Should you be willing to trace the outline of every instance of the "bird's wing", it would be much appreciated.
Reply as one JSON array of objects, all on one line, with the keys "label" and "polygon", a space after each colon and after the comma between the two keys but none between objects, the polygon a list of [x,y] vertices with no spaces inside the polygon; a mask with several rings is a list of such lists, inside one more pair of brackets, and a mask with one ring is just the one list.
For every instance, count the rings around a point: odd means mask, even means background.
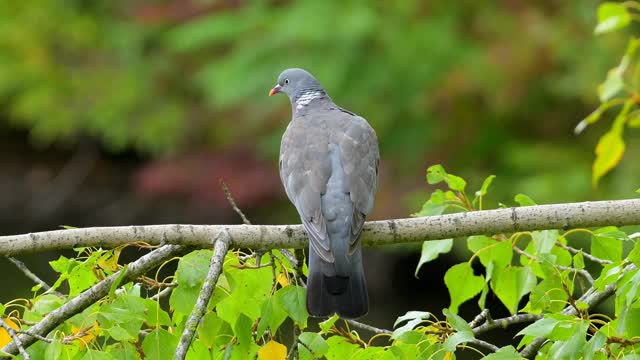
[{"label": "bird's wing", "polygon": [[331,263],[335,261],[327,233],[326,224],[321,207],[321,195],[325,190],[331,171],[331,166],[329,157],[328,136],[327,130],[315,123],[311,122],[309,118],[301,118],[292,120],[282,138],[280,154],[280,176],[287,195],[298,211],[305,229],[309,235],[310,245],[323,260]]},{"label": "bird's wing", "polygon": [[337,134],[341,155],[341,160],[344,169],[347,185],[351,200],[354,205],[354,212],[352,218],[352,235],[350,247],[350,252],[355,251],[366,216],[372,211],[377,184],[379,157],[378,143],[376,133],[364,118],[351,113],[342,111],[340,123],[344,134]]}]

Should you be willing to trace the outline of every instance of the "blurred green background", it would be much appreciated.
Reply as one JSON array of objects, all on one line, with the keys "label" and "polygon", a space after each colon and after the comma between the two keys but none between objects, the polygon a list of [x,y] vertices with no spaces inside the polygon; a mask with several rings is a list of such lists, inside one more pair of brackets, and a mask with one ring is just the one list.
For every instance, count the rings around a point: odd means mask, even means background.
[{"label": "blurred green background", "polygon": [[[382,156],[380,186],[372,219],[405,217],[419,209],[431,190],[423,181],[427,166],[441,162],[449,172],[469,178],[473,189],[489,174],[497,175],[488,199],[490,205],[514,205],[513,195],[524,192],[539,203],[564,202],[632,197],[639,186],[640,161],[634,160],[640,148],[636,129],[629,129],[627,152],[620,165],[594,190],[591,185],[591,164],[597,139],[612,123],[607,117],[577,137],[572,131],[577,123],[599,105],[596,88],[624,53],[628,36],[622,33],[594,37],[598,1],[337,1],[279,1],[205,0],[130,1],[44,0],[0,2],[0,230],[4,234],[53,229],[61,225],[87,226],[144,223],[230,223],[239,221],[226,202],[218,180],[223,179],[254,223],[298,223],[297,215],[286,200],[277,175],[279,140],[290,118],[290,106],[285,98],[266,96],[281,71],[289,67],[305,67],[317,77],[338,104],[367,118],[378,133]],[[419,281],[412,274],[420,253],[391,250],[395,262],[389,260],[389,250],[370,250],[366,259],[372,295],[372,316],[391,318],[420,305],[436,312],[449,303],[441,278],[452,258],[437,261]],[[15,271],[14,281],[0,301],[28,292],[27,280]],[[375,298],[395,283],[395,314],[384,314],[383,301]],[[37,271],[47,272],[46,260],[57,256],[43,254],[27,258]],[[443,289],[438,299],[423,300],[436,283]]]}]

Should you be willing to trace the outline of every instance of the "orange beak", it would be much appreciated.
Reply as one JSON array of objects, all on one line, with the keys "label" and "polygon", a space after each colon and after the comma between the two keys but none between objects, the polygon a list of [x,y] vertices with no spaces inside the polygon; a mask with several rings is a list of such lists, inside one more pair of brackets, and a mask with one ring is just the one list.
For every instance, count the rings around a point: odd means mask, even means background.
[{"label": "orange beak", "polygon": [[269,95],[270,96],[272,96],[280,92],[281,91],[281,87],[280,85],[276,85],[273,89],[270,90]]}]

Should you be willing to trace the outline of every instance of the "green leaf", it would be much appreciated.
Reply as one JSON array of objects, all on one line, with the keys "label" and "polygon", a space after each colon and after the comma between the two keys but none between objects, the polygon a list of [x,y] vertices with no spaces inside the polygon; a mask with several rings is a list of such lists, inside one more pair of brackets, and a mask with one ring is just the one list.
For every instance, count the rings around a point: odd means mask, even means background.
[{"label": "green leaf", "polygon": [[241,269],[233,268],[225,269],[225,275],[231,287],[231,294],[223,299],[217,304],[216,309],[219,316],[230,324],[234,324],[240,314],[244,314],[254,321],[258,318],[264,302],[270,296],[272,279],[271,269],[268,267],[257,269]]},{"label": "green leaf", "polygon": [[584,360],[594,360],[594,354],[603,348],[607,340],[607,336],[601,331],[597,331],[586,344],[583,351]]},{"label": "green leaf", "polygon": [[49,262],[50,265],[53,270],[59,273],[65,273],[69,271],[71,267],[77,265],[77,261],[69,259],[63,256],[59,256],[58,260],[54,260]]},{"label": "green leaf", "polygon": [[591,255],[601,259],[615,261],[613,262],[620,261],[622,257],[622,242],[616,238],[603,236],[593,234],[591,241]]},{"label": "green leaf", "polygon": [[628,254],[627,259],[628,261],[633,262],[636,266],[640,266],[640,241],[637,241],[634,245],[634,246],[630,253]]},{"label": "green leaf", "polygon": [[627,306],[620,311],[618,326],[617,331],[625,337],[630,339],[640,336],[640,308],[629,306]]},{"label": "green leaf", "polygon": [[180,259],[176,272],[177,280],[179,284],[183,284],[190,287],[199,286],[203,283],[208,271],[212,254],[212,250],[196,250],[186,255]]},{"label": "green leaf", "polygon": [[84,360],[114,360],[113,356],[109,353],[101,351],[91,349],[87,349],[84,355],[81,359]]},{"label": "green leaf", "polygon": [[431,261],[437,258],[439,254],[443,253],[447,253],[451,250],[453,243],[453,239],[446,239],[442,240],[423,241],[421,256],[418,264],[416,268],[414,276],[417,278],[418,276],[418,272],[423,264],[427,262]]},{"label": "green leaf", "polygon": [[119,341],[124,340],[133,340],[138,338],[140,330],[144,321],[146,320],[144,300],[138,296],[127,294],[119,296],[112,302],[102,305],[98,314],[98,320],[102,328],[107,330],[110,336]]},{"label": "green leaf", "polygon": [[209,311],[203,318],[197,329],[199,339],[208,347],[221,346],[227,344],[234,335],[230,325],[219,317],[215,312]]},{"label": "green leaf", "polygon": [[171,320],[167,312],[162,309],[158,301],[151,300],[152,299],[148,298],[142,300],[145,307],[145,321],[150,327],[168,326],[172,326]]},{"label": "green leaf", "polygon": [[555,327],[559,322],[559,320],[548,316],[533,323],[518,332],[516,336],[523,335],[528,335],[536,337],[545,337],[549,335],[553,331]]},{"label": "green leaf", "polygon": [[522,358],[513,346],[509,345],[501,348],[496,352],[488,355],[483,359],[487,360],[518,360],[522,359]]},{"label": "green leaf", "polygon": [[331,329],[339,318],[340,317],[336,314],[335,314],[326,320],[319,323],[319,326],[323,333],[327,334],[330,333]]},{"label": "green leaf", "polygon": [[422,209],[417,213],[412,214],[412,216],[417,217],[439,215],[445,212],[445,210],[452,209],[456,211],[461,211],[460,207],[464,207],[464,205],[456,195],[451,191],[443,191],[437,188],[431,195],[429,200],[423,204]]},{"label": "green leaf", "polygon": [[456,314],[445,308],[444,310],[443,308],[443,313],[447,318],[448,322],[450,323],[454,330],[461,332],[471,332],[472,330],[470,326],[463,318]]},{"label": "green leaf", "polygon": [[110,299],[114,299],[114,295],[117,288],[119,287],[122,280],[126,274],[128,267],[129,264],[125,264],[121,270],[120,271],[118,276],[111,286],[110,289],[108,296]]},{"label": "green leaf", "polygon": [[307,325],[308,314],[306,308],[306,291],[303,287],[291,285],[280,289],[276,292],[275,296],[282,305],[282,306],[287,313],[303,330]]},{"label": "green leaf", "polygon": [[487,193],[489,188],[493,181],[496,177],[495,175],[490,175],[484,180],[482,185],[481,188],[477,194],[479,196],[485,196]]},{"label": "green leaf", "polygon": [[523,296],[530,292],[535,286],[537,282],[535,276],[529,267],[519,267],[513,266],[505,269],[495,268],[491,281],[491,285],[494,292],[512,314],[517,312],[519,302]]},{"label": "green leaf", "polygon": [[416,311],[409,311],[404,315],[400,317],[396,320],[394,324],[394,328],[399,324],[405,321],[409,321],[406,324],[394,330],[391,337],[392,339],[396,339],[405,333],[410,331],[427,319],[432,315],[428,312]]},{"label": "green leaf", "polygon": [[326,355],[326,360],[341,360],[350,359],[352,356],[354,354],[361,349],[360,346],[352,343],[347,339],[343,337],[339,336],[332,336],[327,339],[326,342],[329,346],[329,350]]},{"label": "green leaf", "polygon": [[596,157],[592,167],[592,183],[594,187],[598,184],[600,178],[613,169],[621,160],[625,150],[625,144],[620,131],[610,130],[601,137],[595,151]]},{"label": "green leaf", "polygon": [[[244,345],[251,343],[253,343],[252,330],[253,321],[243,314],[241,313],[233,327],[234,333],[236,337],[239,344]],[[246,349],[248,347],[244,346],[242,347]]]},{"label": "green leaf", "polygon": [[[298,352],[300,356],[300,359],[307,359],[309,360],[317,358],[322,358],[329,350],[329,346],[322,336],[317,333],[309,332],[303,332],[298,339],[301,342],[307,346],[304,346],[298,343]],[[309,349],[313,350],[313,354],[308,350]]]},{"label": "green leaf", "polygon": [[171,293],[169,300],[170,308],[175,311],[181,314],[188,315],[191,311],[196,302],[198,296],[200,291],[200,287],[196,286],[188,286],[179,284]]},{"label": "green leaf", "polygon": [[541,254],[545,254],[550,253],[554,246],[559,236],[559,232],[556,230],[544,230],[542,231],[534,231],[531,233],[532,239],[534,243],[536,255]]},{"label": "green leaf", "polygon": [[93,267],[94,266],[87,261],[74,267],[70,272],[67,279],[69,284],[69,290],[70,288],[69,296],[74,297],[95,284],[98,280],[94,271]]},{"label": "green leaf", "polygon": [[611,284],[617,280],[620,275],[621,267],[620,263],[611,263],[613,264],[608,264],[603,267],[601,274],[594,282],[594,288],[599,291],[601,291],[607,286]]},{"label": "green leaf", "polygon": [[159,328],[149,333],[144,339],[142,343],[142,348],[145,355],[145,360],[159,360],[166,359],[167,354],[173,354],[177,347],[179,340],[176,334],[172,334],[163,329]]},{"label": "green leaf", "polygon": [[262,307],[261,316],[257,331],[258,336],[262,336],[267,327],[271,329],[271,333],[275,334],[280,326],[287,318],[287,314],[282,305],[279,301],[276,301],[275,297],[269,297],[264,303]]},{"label": "green leaf", "polygon": [[559,341],[554,343],[551,347],[548,354],[550,359],[562,359],[573,360],[582,359],[581,353],[586,343],[585,334],[580,332],[576,332],[566,341]]},{"label": "green leaf", "polygon": [[137,357],[138,353],[134,345],[130,343],[126,342],[120,342],[113,344],[106,347],[106,351],[112,356],[112,359],[120,360],[124,360],[133,359]]},{"label": "green leaf", "polygon": [[595,29],[595,34],[602,34],[623,28],[629,25],[631,21],[631,16],[625,6],[621,3],[609,2],[605,2],[599,6],[597,14],[598,14],[598,24]]},{"label": "green leaf", "polygon": [[430,184],[436,184],[444,181],[448,186],[451,190],[463,192],[466,186],[466,181],[460,177],[447,173],[443,167],[443,166],[438,164],[432,166],[427,169],[427,182]]},{"label": "green leaf", "polygon": [[481,292],[484,286],[484,277],[474,275],[473,270],[467,262],[465,262],[452,266],[445,274],[444,280],[449,292],[451,300],[450,310],[454,313],[457,313],[459,305],[472,298],[476,295]]},{"label": "green leaf", "polygon": [[448,337],[444,344],[445,351],[454,352],[458,344],[465,343],[469,341],[474,339],[473,331],[459,331]]},{"label": "green leaf", "polygon": [[537,205],[530,197],[524,194],[517,194],[514,199],[520,206],[532,206]]},{"label": "green leaf", "polygon": [[475,252],[486,269],[491,261],[493,261],[494,265],[500,267],[505,267],[511,264],[513,253],[511,241],[507,240],[503,241],[499,241],[490,237],[482,235],[470,236],[467,240],[467,245],[470,251]]},{"label": "green leaf", "polygon": [[582,251],[579,252],[573,256],[573,264],[574,268],[579,269],[583,269],[585,268],[584,259]]},{"label": "green leaf", "polygon": [[38,297],[35,301],[31,310],[34,313],[42,315],[45,315],[63,305],[65,301],[56,295],[52,294],[45,294]]},{"label": "green leaf", "polygon": [[556,273],[556,275],[549,276],[536,285],[531,292],[529,302],[523,311],[534,314],[539,314],[543,312],[554,312],[561,311],[564,307],[568,298],[568,294],[564,291],[560,277]]}]

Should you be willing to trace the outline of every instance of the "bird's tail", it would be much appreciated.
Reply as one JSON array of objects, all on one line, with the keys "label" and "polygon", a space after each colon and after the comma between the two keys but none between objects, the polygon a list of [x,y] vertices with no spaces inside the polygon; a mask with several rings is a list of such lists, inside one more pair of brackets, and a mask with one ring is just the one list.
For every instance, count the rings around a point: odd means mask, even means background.
[{"label": "bird's tail", "polygon": [[350,257],[351,265],[348,272],[343,274],[336,274],[335,264],[324,261],[310,248],[309,260],[306,303],[308,312],[311,316],[318,317],[332,316],[335,312],[343,318],[356,318],[366,315],[368,311],[368,295],[362,263],[361,249],[357,249]]}]

